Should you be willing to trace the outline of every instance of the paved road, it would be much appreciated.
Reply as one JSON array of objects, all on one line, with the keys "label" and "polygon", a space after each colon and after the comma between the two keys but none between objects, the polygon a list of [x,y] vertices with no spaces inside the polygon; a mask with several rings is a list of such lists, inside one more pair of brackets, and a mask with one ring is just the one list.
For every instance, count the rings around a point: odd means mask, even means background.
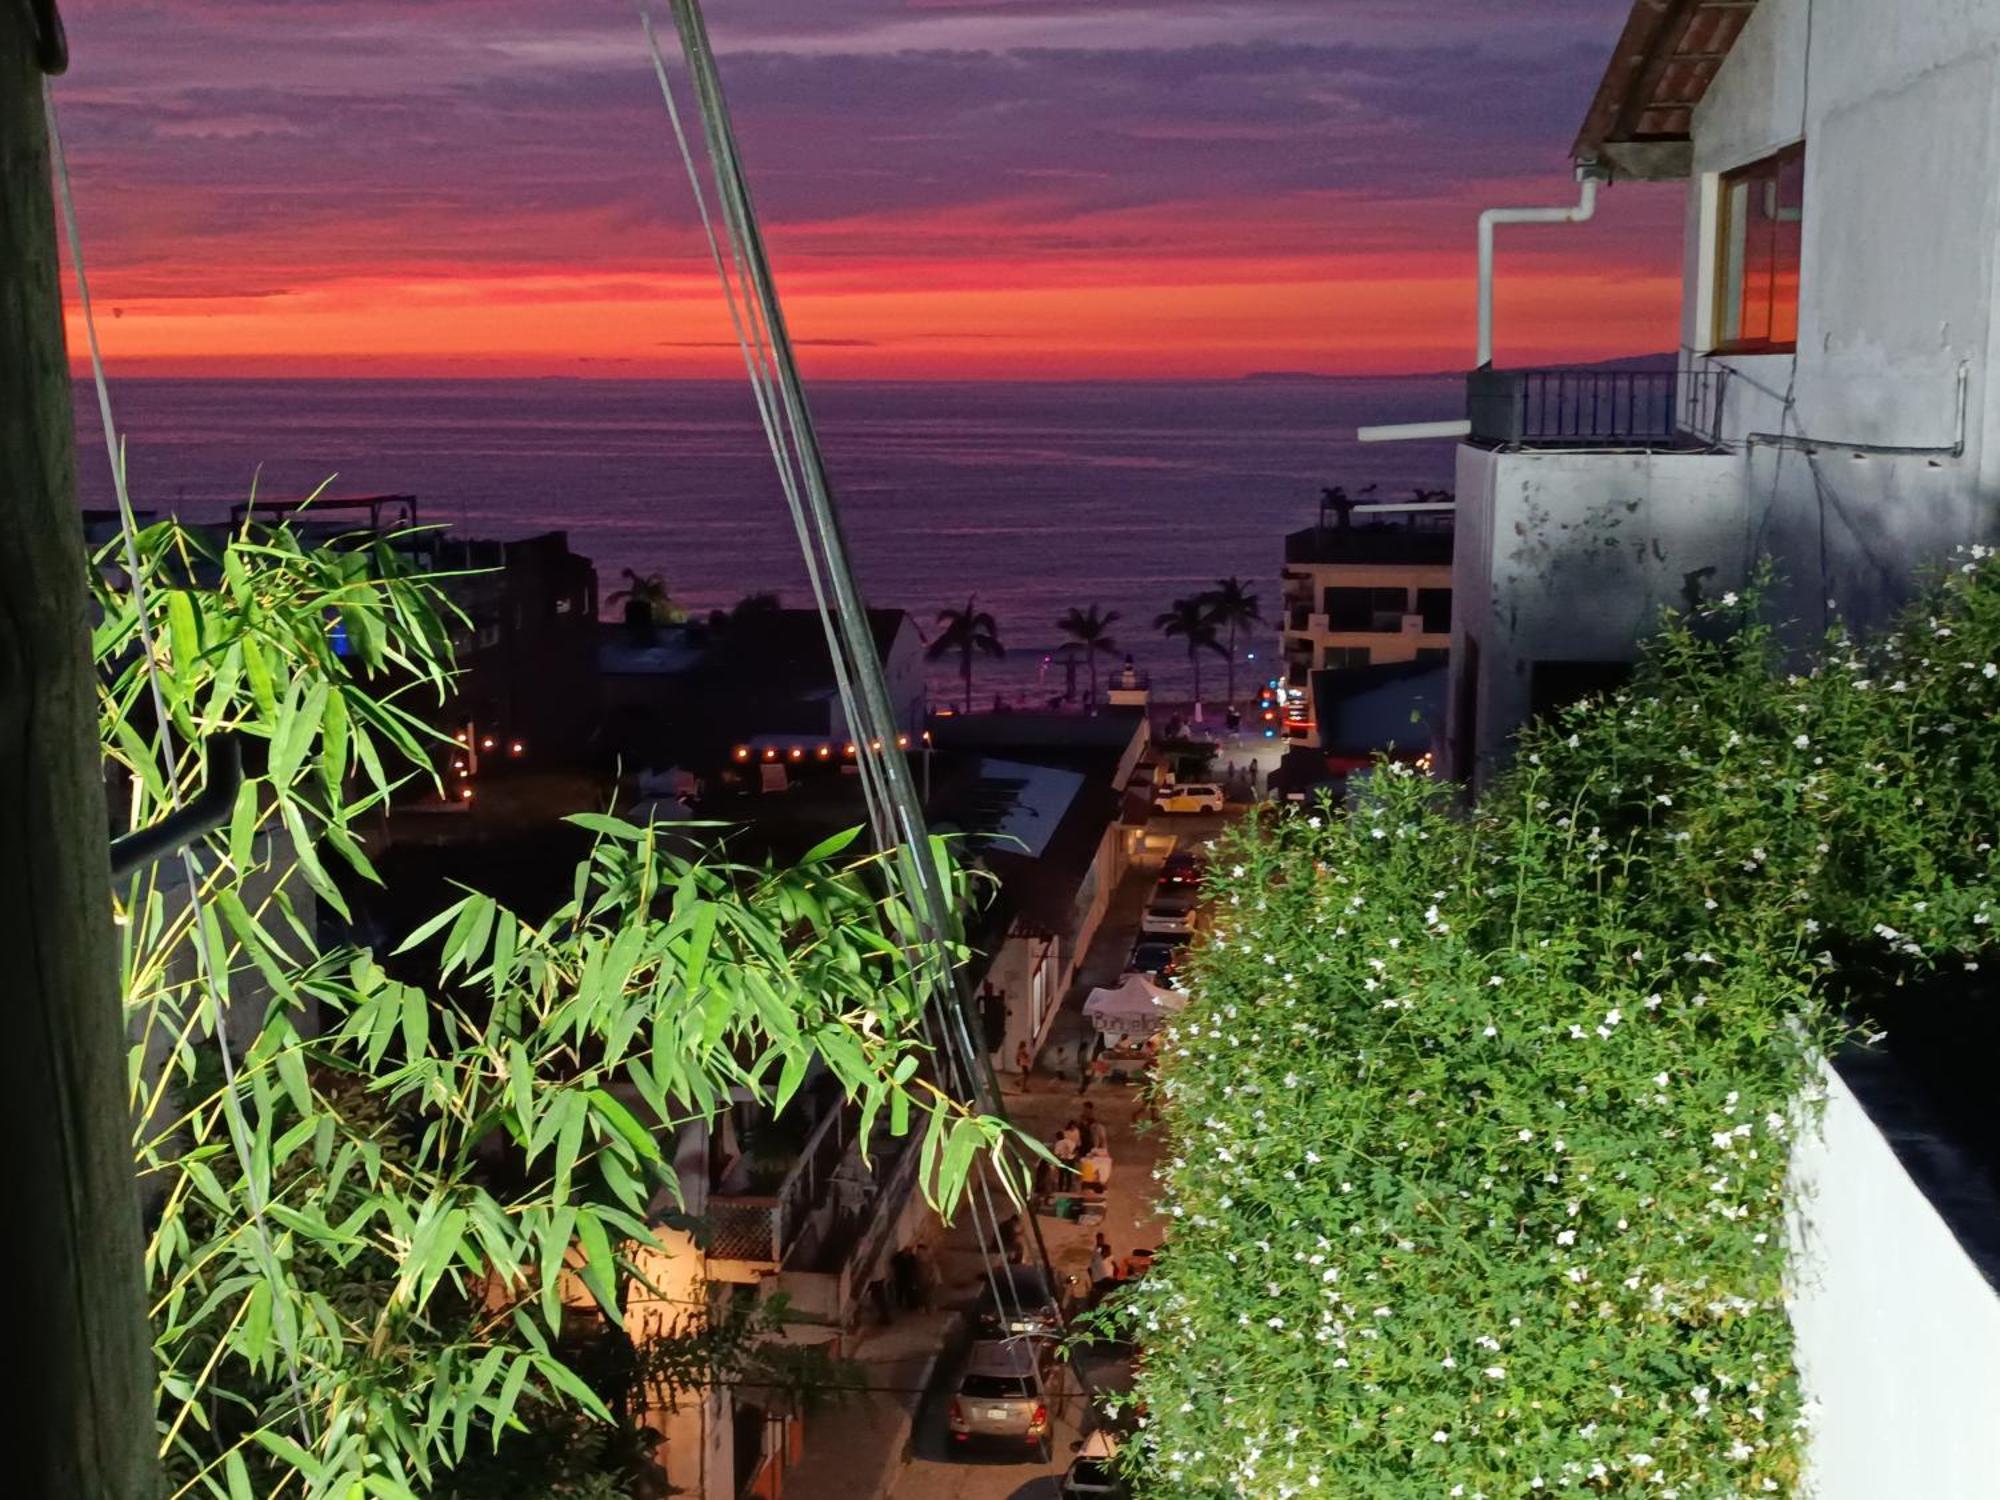
[{"label": "paved road", "polygon": [[[1016,1123],[1047,1140],[1078,1113],[1087,1098],[1107,1130],[1114,1167],[1100,1223],[1089,1227],[1043,1215],[1038,1222],[1058,1277],[1086,1277],[1094,1234],[1103,1231],[1117,1255],[1162,1244],[1163,1226],[1152,1217],[1151,1172],[1156,1156],[1154,1139],[1134,1129],[1139,1090],[1129,1086],[1100,1083],[1079,1097],[1073,1065],[1064,1078],[1038,1071],[1024,1094],[1011,1070],[1003,1077],[1008,1113]],[[891,1491],[892,1500],[1058,1500],[1060,1481],[1086,1418],[1080,1394],[1059,1407],[1051,1461],[1046,1464],[1002,1456],[974,1456],[954,1452],[946,1428],[946,1409],[960,1364],[947,1360],[917,1418],[912,1461]],[[1128,873],[1086,958],[1065,1008],[1075,1009],[1092,986],[1116,982],[1134,941],[1156,868],[1140,867]],[[1096,1389],[1127,1389],[1131,1378],[1129,1363],[1118,1357],[1086,1359],[1082,1367],[1083,1380]],[[1189,818],[1162,821],[1178,831],[1204,827],[1206,836],[1220,820]]]}]

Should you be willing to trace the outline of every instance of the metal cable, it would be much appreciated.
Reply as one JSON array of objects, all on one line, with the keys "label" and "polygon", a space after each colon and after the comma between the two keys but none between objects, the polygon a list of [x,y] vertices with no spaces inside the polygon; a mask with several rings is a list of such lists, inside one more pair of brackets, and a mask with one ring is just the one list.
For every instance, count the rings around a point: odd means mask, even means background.
[{"label": "metal cable", "polygon": [[[675,20],[695,88],[730,250],[730,268],[724,266],[701,184],[650,20],[642,3],[640,12],[656,74],[750,376],[825,625],[840,697],[853,733],[871,828],[905,894],[913,921],[920,992],[931,995],[919,1024],[926,1043],[946,1068],[944,1082],[991,1114],[999,1114],[998,1093],[983,1055],[972,1048],[964,996],[944,948],[949,913],[906,762],[896,749],[896,726],[872,633],[854,579],[811,418],[803,393],[698,6],[674,0]],[[991,1263],[1000,1245],[999,1216],[983,1176],[965,1196],[987,1259],[987,1278],[1002,1317],[1011,1301],[1018,1321],[1023,1306],[1011,1277],[998,1277]],[[1052,1290],[1055,1278],[1037,1233],[1036,1248]],[[944,1043],[940,1047],[927,1010],[935,1004]],[[820,585],[822,569],[833,598]],[[740,293],[748,314],[736,309]]]}]

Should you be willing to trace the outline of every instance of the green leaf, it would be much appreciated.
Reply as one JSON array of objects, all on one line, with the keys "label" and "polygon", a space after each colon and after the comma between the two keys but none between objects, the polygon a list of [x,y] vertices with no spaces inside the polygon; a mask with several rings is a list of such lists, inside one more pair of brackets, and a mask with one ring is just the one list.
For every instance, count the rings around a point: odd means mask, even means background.
[{"label": "green leaf", "polygon": [[302,874],[315,893],[344,918],[352,919],[347,905],[320,862],[312,839],[295,804],[287,801],[280,803],[280,811]]},{"label": "green leaf", "polygon": [[171,657],[171,675],[177,686],[184,692],[192,689],[195,671],[201,655],[200,631],[197,622],[193,598],[186,589],[165,590],[168,647]]},{"label": "green leaf", "polygon": [[316,1484],[323,1482],[323,1469],[314,1456],[294,1440],[268,1427],[262,1427],[252,1432],[251,1438],[282,1462],[289,1465],[309,1482]]},{"label": "green leaf", "polygon": [[270,778],[282,796],[295,782],[305,755],[317,734],[330,692],[330,685],[324,680],[313,680],[303,675],[294,680],[279,719],[269,759]]},{"label": "green leaf", "polygon": [[626,842],[638,842],[645,838],[647,831],[628,821],[611,815],[587,812],[567,815],[563,821],[585,830]]},{"label": "green leaf", "polygon": [[595,1213],[585,1210],[578,1213],[576,1222],[577,1234],[585,1257],[582,1278],[604,1312],[616,1325],[623,1326],[623,1318],[617,1304],[616,1283],[616,1262],[603,1225]]},{"label": "green leaf", "polygon": [[239,789],[232,813],[228,836],[229,855],[233,866],[240,876],[250,870],[253,857],[255,836],[260,818],[258,789],[261,783],[259,778],[246,777]]},{"label": "green leaf", "polygon": [[849,848],[863,831],[862,826],[857,825],[830,836],[814,846],[800,858],[801,865],[813,865],[827,860]]},{"label": "green leaf", "polygon": [[654,1161],[661,1159],[660,1148],[655,1138],[621,1101],[604,1089],[591,1089],[587,1096],[597,1111],[619,1136],[630,1144],[641,1160]]}]

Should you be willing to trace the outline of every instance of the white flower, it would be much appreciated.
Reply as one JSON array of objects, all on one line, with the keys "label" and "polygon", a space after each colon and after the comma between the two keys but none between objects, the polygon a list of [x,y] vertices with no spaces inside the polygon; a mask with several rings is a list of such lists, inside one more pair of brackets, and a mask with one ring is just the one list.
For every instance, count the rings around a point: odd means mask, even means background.
[{"label": "white flower", "polygon": [[1518,1133],[1518,1140],[1525,1142],[1533,1140],[1533,1132],[1529,1129],[1523,1128]]},{"label": "white flower", "polygon": [[1486,1377],[1493,1380],[1501,1380],[1505,1378],[1506,1372],[1504,1367],[1493,1365],[1485,1368],[1483,1372]]},{"label": "white flower", "polygon": [[1434,1443],[1441,1444],[1448,1442],[1448,1434],[1443,1430],[1437,1430],[1432,1435],[1432,1440]]},{"label": "white flower", "polygon": [[1793,743],[1796,749],[1806,749],[1810,744],[1810,739],[1808,735],[1803,732],[1794,737]]},{"label": "white flower", "polygon": [[1455,1369],[1457,1364],[1455,1358],[1451,1356],[1447,1356],[1440,1361],[1440,1367],[1446,1369]]},{"label": "white flower", "polygon": [[1731,607],[1735,606],[1738,602],[1738,596],[1734,591],[1725,592],[1721,599],[1724,606]]}]

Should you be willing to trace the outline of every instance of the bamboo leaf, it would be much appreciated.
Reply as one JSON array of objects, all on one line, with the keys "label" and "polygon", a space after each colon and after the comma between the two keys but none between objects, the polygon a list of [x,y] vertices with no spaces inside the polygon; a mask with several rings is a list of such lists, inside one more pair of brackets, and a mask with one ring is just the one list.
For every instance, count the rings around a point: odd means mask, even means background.
[{"label": "bamboo leaf", "polygon": [[604,1089],[591,1089],[587,1096],[600,1115],[618,1135],[631,1145],[641,1160],[654,1161],[661,1159],[660,1148],[655,1138],[621,1101]]},{"label": "bamboo leaf", "polygon": [[617,1304],[616,1283],[616,1262],[603,1225],[595,1213],[585,1210],[578,1213],[576,1224],[578,1238],[584,1253],[582,1278],[601,1308],[612,1322],[623,1327],[623,1316]]},{"label": "bamboo leaf", "polygon": [[830,836],[806,852],[799,861],[803,865],[818,864],[842,852],[852,845],[863,831],[859,824]]}]

